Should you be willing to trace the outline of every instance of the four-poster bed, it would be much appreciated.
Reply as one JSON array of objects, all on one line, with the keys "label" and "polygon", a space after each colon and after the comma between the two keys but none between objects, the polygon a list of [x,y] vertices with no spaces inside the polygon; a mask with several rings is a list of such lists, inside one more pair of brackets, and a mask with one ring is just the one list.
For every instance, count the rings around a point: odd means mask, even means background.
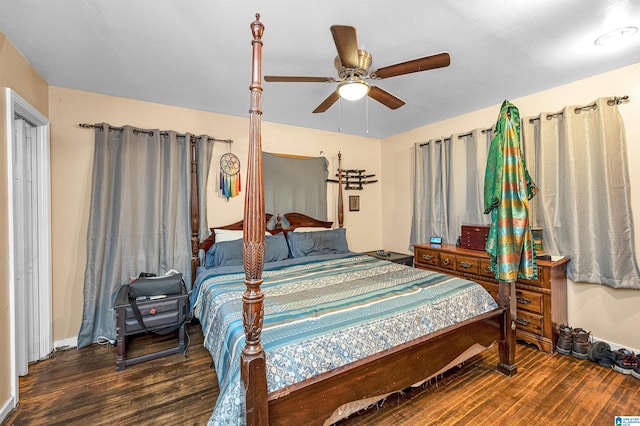
[{"label": "four-poster bed", "polygon": [[[237,286],[242,280],[236,271],[232,281],[224,281],[221,275],[211,272],[209,278],[198,278],[194,288],[196,312],[205,332],[205,343],[213,355],[218,376],[237,367],[240,373],[221,385],[221,395],[229,387],[240,386],[243,397],[235,402],[244,406],[242,414],[248,424],[323,424],[329,417],[333,422],[355,410],[346,409],[331,417],[344,404],[355,402],[367,404],[438,374],[498,342],[501,360],[496,369],[507,375],[515,375],[515,327],[510,308],[514,289],[506,283],[500,283],[499,307],[477,283],[414,269],[350,252],[332,251],[321,260],[297,259],[299,263],[285,267],[277,262],[265,272],[269,277],[263,286],[263,272],[265,268],[265,242],[271,243],[271,235],[294,234],[294,228],[307,227],[331,228],[332,223],[317,221],[305,215],[290,212],[285,215],[290,225],[285,232],[277,227],[266,233],[266,222],[272,217],[265,213],[261,160],[261,71],[263,26],[257,14],[252,26],[253,41],[249,150],[243,220],[222,228],[229,230],[242,230],[242,260],[244,291],[240,298]],[[283,381],[281,388],[268,381],[287,374],[286,368],[280,373],[272,373],[278,366],[267,361],[262,337],[275,357],[288,358],[275,334],[302,334],[294,347],[301,352],[307,343],[300,328],[340,314],[338,304],[350,302],[350,317],[360,312],[363,319],[381,298],[380,311],[393,306],[404,315],[402,320],[392,317],[377,317],[375,324],[418,318],[406,341],[374,352],[363,352],[363,356],[350,362],[336,363],[319,373],[297,380]],[[192,184],[193,277],[199,264],[198,249],[210,250],[214,239],[198,243],[197,189]],[[349,333],[360,333],[362,342],[382,340],[373,326],[357,320],[358,324],[349,323]],[[290,331],[282,318],[291,315],[284,307],[295,304],[295,312],[309,309],[309,316],[299,322]],[[305,287],[317,282],[326,283],[326,287],[343,286],[339,296],[322,293],[320,288]],[[417,316],[423,309],[440,317],[447,308],[451,317],[460,317],[459,322]],[[243,345],[238,366],[234,368],[237,358],[228,360],[218,354],[226,352],[233,353],[233,345]],[[227,327],[232,344],[224,346],[212,329]],[[413,336],[420,327],[438,321],[443,324],[435,331]],[[306,296],[324,301],[332,297],[328,307],[321,304],[310,308],[304,305]],[[449,297],[462,300],[466,297],[481,301],[477,307],[471,304],[451,305]],[[436,306],[406,308],[415,300],[421,298]],[[342,231],[342,194],[339,190],[339,229],[325,232]],[[241,314],[225,306],[234,296],[237,307],[242,306]],[[218,324],[208,310],[226,311]],[[288,293],[289,287],[304,286],[303,295]],[[334,283],[337,275],[351,277],[347,284]],[[392,281],[379,279],[378,275],[395,274]],[[220,299],[209,299],[208,293],[219,293]],[[242,324],[243,333],[233,329],[233,324]],[[354,327],[367,326],[366,333]],[[263,288],[272,299],[265,300]],[[314,340],[308,340],[308,345],[319,344]],[[351,349],[343,347],[340,356]],[[313,334],[318,340],[326,337]],[[464,310],[468,316],[458,315]]]}]

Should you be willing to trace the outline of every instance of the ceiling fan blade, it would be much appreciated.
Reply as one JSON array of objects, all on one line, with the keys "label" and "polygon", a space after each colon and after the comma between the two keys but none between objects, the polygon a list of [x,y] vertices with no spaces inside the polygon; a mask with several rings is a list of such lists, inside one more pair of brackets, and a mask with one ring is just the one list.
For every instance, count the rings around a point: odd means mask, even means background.
[{"label": "ceiling fan blade", "polygon": [[381,68],[371,73],[372,77],[382,79],[401,75],[438,68],[450,66],[450,55],[446,52],[438,54],[429,56],[389,66]]},{"label": "ceiling fan blade", "polygon": [[331,30],[341,63],[346,68],[350,68],[354,69],[358,68],[359,63],[358,56],[358,47],[356,31],[355,27],[347,26],[336,25],[331,26]]},{"label": "ceiling fan blade", "polygon": [[335,82],[336,80],[331,77],[315,77],[293,76],[264,76],[264,80],[268,82]]},{"label": "ceiling fan blade", "polygon": [[367,95],[372,98],[393,110],[397,109],[405,105],[405,102],[388,92],[376,86],[371,86]]},{"label": "ceiling fan blade", "polygon": [[330,108],[339,98],[337,91],[334,91],[312,112],[315,113],[320,113],[324,112]]}]

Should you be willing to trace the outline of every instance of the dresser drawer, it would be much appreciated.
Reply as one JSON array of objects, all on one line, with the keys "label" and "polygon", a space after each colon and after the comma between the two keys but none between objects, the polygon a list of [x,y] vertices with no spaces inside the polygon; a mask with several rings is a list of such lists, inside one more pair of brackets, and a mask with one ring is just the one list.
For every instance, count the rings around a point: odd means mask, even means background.
[{"label": "dresser drawer", "polygon": [[517,310],[517,317],[516,321],[518,329],[530,332],[538,335],[542,335],[543,331],[543,316],[533,313],[521,310]]},{"label": "dresser drawer", "polygon": [[456,270],[460,272],[474,274],[478,275],[479,267],[479,259],[474,257],[461,256],[457,255],[456,258]]},{"label": "dresser drawer", "polygon": [[542,283],[543,278],[542,278],[540,269],[539,271],[538,269],[538,279],[536,280],[530,280],[526,279],[518,278],[518,283],[521,283],[533,286],[540,287],[545,287]]},{"label": "dresser drawer", "polygon": [[440,259],[439,266],[443,268],[452,270],[456,270],[456,256],[452,254],[444,252],[440,253]]},{"label": "dresser drawer", "polygon": [[491,269],[491,263],[489,259],[480,259],[479,269],[478,273],[483,276],[491,278],[495,278],[495,274]]},{"label": "dresser drawer", "polygon": [[543,314],[543,294],[525,290],[516,289],[516,295],[517,307],[518,311],[523,310],[531,311],[536,313]]},{"label": "dresser drawer", "polygon": [[439,255],[438,251],[425,248],[421,247],[416,247],[414,254],[414,263],[429,264],[427,265],[439,266]]}]

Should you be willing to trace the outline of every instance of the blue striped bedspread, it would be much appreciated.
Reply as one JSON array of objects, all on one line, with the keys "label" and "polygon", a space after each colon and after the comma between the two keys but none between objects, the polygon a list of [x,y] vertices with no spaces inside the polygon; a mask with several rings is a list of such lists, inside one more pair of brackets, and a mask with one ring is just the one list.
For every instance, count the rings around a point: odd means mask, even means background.
[{"label": "blue striped bedspread", "polygon": [[[268,392],[273,391],[363,358],[489,311],[497,307],[492,297],[477,283],[439,273],[417,269],[362,255],[343,255],[320,256],[265,266],[262,286],[265,315],[261,338],[266,353]],[[215,270],[200,270],[193,294],[194,313],[202,325],[205,347],[211,352],[219,382],[220,393],[209,424],[244,424],[244,405],[239,362],[245,339],[242,321],[242,294],[245,289],[242,267],[225,274]]]}]

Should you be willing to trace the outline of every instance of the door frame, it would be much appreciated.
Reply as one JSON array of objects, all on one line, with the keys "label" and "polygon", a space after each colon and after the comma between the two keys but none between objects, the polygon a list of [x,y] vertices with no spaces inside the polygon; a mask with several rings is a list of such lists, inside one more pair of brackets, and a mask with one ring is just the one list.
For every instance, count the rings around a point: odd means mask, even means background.
[{"label": "door frame", "polygon": [[8,171],[9,261],[10,333],[11,375],[12,379],[11,394],[14,409],[19,399],[19,390],[16,353],[17,347],[16,340],[18,333],[24,333],[26,325],[16,322],[16,293],[14,260],[15,262],[14,219],[14,193],[13,186],[14,172],[13,168],[14,134],[15,129],[14,118],[16,114],[37,127],[34,165],[38,176],[34,183],[37,190],[37,206],[34,217],[38,224],[38,244],[32,248],[38,260],[34,267],[38,269],[39,312],[35,320],[38,330],[39,359],[43,359],[51,353],[53,348],[52,317],[51,229],[50,162],[50,148],[49,144],[50,126],[48,119],[13,90],[6,88],[6,116]]}]

